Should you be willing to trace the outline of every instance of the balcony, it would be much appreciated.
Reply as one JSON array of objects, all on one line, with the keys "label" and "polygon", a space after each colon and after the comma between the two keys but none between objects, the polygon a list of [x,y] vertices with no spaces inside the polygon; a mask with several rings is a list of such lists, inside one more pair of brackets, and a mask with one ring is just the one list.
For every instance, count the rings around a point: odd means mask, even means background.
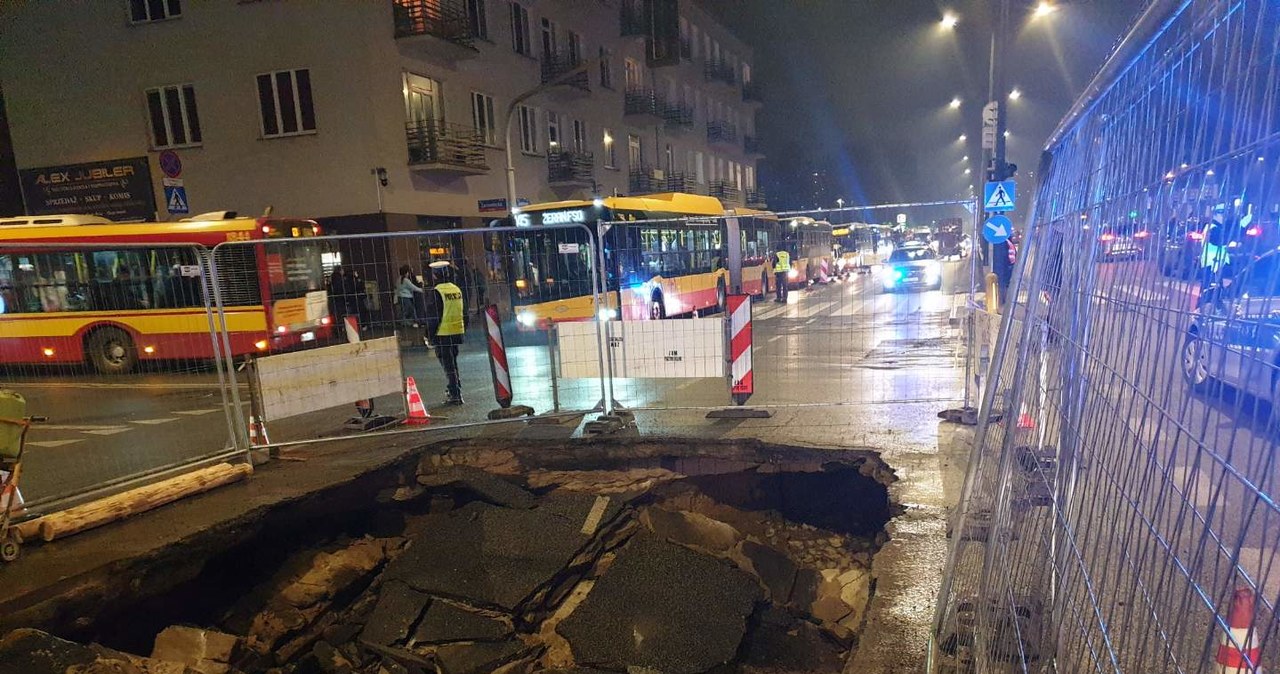
[{"label": "balcony", "polygon": [[729,181],[718,180],[709,182],[709,195],[721,200],[723,202],[729,202],[737,204],[741,203],[742,192]]},{"label": "balcony", "polygon": [[625,93],[624,104],[624,114],[629,115],[640,115],[652,117],[658,119],[664,119],[665,106],[656,93],[651,89],[639,87],[628,87]]},{"label": "balcony", "polygon": [[668,129],[679,130],[691,130],[694,126],[694,111],[690,105],[678,103],[667,103],[664,108],[663,117]]},{"label": "balcony", "polygon": [[731,87],[736,86],[737,80],[735,71],[729,64],[723,61],[719,61],[708,59],[704,66],[704,75],[706,80],[711,83],[716,83],[726,85]]},{"label": "balcony", "polygon": [[742,92],[742,97],[744,102],[759,105],[763,105],[763,92],[759,83],[753,81],[743,83]]},{"label": "balcony", "polygon": [[677,192],[689,194],[699,194],[703,193],[703,187],[697,183],[695,174],[682,172],[668,174],[666,180],[665,191],[672,192]]},{"label": "balcony", "polygon": [[733,125],[726,122],[714,122],[708,122],[707,129],[707,138],[709,143],[717,143],[729,145],[737,145],[738,139],[737,128]]},{"label": "balcony", "polygon": [[644,4],[643,0],[624,0],[621,2],[620,23],[621,37],[646,37],[648,33],[648,23],[645,19]]},{"label": "balcony", "polygon": [[765,192],[759,188],[746,191],[746,206],[750,208],[761,209],[767,209],[768,206]]},{"label": "balcony", "polygon": [[425,54],[448,59],[467,58],[478,54],[466,10],[461,0],[393,0],[393,13],[395,37],[409,44],[421,47]]},{"label": "balcony", "polygon": [[666,180],[661,171],[656,171],[650,167],[643,166],[631,170],[629,177],[629,193],[633,195],[651,194],[666,191]]},{"label": "balcony", "polygon": [[592,153],[565,151],[548,153],[548,180],[551,187],[591,187],[595,186],[594,173],[594,157]]},{"label": "balcony", "polygon": [[760,157],[764,156],[763,148],[763,144],[758,137],[743,135],[743,144],[745,152],[749,155],[752,155]]},{"label": "balcony", "polygon": [[[541,68],[541,84],[548,84],[568,74],[582,65],[581,61],[568,55],[552,54],[543,57]],[[567,91],[577,95],[590,92],[590,67],[561,83],[564,87],[557,87],[553,92],[563,92]]]},{"label": "balcony", "polygon": [[427,121],[406,123],[406,136],[410,168],[416,171],[470,175],[478,175],[488,172],[482,136],[470,126]]}]

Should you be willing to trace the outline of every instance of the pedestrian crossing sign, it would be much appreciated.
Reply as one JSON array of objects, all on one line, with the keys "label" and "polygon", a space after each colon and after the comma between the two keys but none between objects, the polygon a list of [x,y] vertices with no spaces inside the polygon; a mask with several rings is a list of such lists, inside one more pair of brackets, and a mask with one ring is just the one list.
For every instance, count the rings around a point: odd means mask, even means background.
[{"label": "pedestrian crossing sign", "polygon": [[989,182],[985,183],[984,200],[984,210],[988,212],[1007,212],[1015,210],[1015,203],[1016,185],[1015,181],[1010,181]]},{"label": "pedestrian crossing sign", "polygon": [[168,211],[172,214],[185,214],[189,213],[189,205],[185,191],[185,187],[181,186],[164,186],[166,206]]}]

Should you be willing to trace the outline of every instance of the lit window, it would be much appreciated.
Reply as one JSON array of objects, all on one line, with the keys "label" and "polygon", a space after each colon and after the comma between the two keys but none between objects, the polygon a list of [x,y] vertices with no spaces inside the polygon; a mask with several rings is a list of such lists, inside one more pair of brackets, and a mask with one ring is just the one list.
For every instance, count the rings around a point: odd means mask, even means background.
[{"label": "lit window", "polygon": [[606,128],[603,133],[604,164],[605,168],[616,168],[616,154],[614,138],[610,130]]}]

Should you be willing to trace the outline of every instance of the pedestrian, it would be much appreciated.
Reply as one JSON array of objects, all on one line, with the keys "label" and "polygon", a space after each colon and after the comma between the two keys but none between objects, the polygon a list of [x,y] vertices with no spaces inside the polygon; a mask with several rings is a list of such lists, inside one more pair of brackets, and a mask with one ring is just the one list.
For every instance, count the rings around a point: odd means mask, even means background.
[{"label": "pedestrian", "polygon": [[411,266],[406,264],[399,267],[400,280],[396,290],[403,324],[415,328],[420,327],[421,320],[418,308],[420,297],[424,294],[424,290],[418,285],[413,277]]},{"label": "pedestrian", "polygon": [[427,314],[428,332],[435,348],[437,358],[443,369],[447,380],[445,405],[463,405],[462,391],[458,363],[459,346],[464,342],[465,328],[465,311],[462,291],[455,283],[456,273],[454,268],[449,262],[435,262],[430,265],[433,281],[433,292],[428,296],[430,300]]},{"label": "pedestrian", "polygon": [[345,319],[348,314],[348,298],[349,288],[345,271],[341,265],[336,265],[331,271],[326,289],[328,295],[330,315],[335,325],[341,327],[344,323]]},{"label": "pedestrian", "polygon": [[774,271],[775,283],[775,302],[780,303],[786,303],[788,298],[789,274],[791,270],[791,261],[789,252],[783,249],[778,249],[770,257]]},{"label": "pedestrian", "polygon": [[353,270],[348,273],[348,313],[355,314],[357,318],[357,323],[361,330],[369,330],[372,325],[372,305],[369,298],[365,282],[360,270]]},{"label": "pedestrian", "polygon": [[1224,204],[1219,204],[1215,207],[1213,215],[1202,231],[1202,248],[1199,260],[1200,290],[1200,298],[1197,306],[1205,300],[1207,294],[1213,294],[1210,289],[1221,284],[1222,279],[1228,277],[1231,260],[1229,250],[1229,237],[1226,222],[1226,208]]}]

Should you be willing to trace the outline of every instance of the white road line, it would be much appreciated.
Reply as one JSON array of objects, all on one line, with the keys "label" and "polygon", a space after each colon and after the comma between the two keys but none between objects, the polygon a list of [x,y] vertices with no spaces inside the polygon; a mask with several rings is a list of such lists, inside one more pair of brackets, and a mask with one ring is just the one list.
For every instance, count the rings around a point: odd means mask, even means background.
[{"label": "white road line", "polygon": [[783,335],[777,335],[773,337],[771,337],[768,341],[767,339],[767,343],[773,343],[780,339],[781,339],[785,336]]},{"label": "white road line", "polygon": [[118,427],[118,428],[95,430],[87,430],[82,432],[89,434],[105,436],[113,435],[131,430],[129,427]]},{"label": "white road line", "polygon": [[157,425],[170,422],[177,420],[176,418],[172,417],[168,418],[151,419],[141,420],[130,420],[130,423],[150,425]]},{"label": "white road line", "polygon": [[64,424],[46,424],[42,423],[34,427],[37,431],[52,430],[64,430],[85,432],[121,429],[127,429],[127,426],[117,425],[86,425]]},{"label": "white road line", "polygon": [[222,410],[218,408],[212,408],[208,409],[176,411],[175,414],[190,416],[199,416],[214,413]]},{"label": "white road line", "polygon": [[29,440],[24,443],[27,445],[45,448],[54,448],[76,443],[82,442],[84,439],[72,439],[70,440],[57,440],[35,441]]}]

